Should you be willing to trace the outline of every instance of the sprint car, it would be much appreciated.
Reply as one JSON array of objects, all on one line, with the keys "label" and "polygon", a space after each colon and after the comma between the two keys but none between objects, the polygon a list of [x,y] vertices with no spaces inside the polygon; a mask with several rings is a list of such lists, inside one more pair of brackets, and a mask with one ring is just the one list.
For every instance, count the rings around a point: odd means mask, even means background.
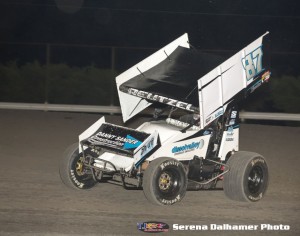
[{"label": "sprint car", "polygon": [[171,205],[183,200],[187,190],[214,189],[221,180],[226,196],[233,200],[253,202],[259,201],[265,194],[268,184],[268,168],[265,158],[257,153],[239,150],[239,114],[238,105],[258,88],[269,80],[271,73],[269,68],[268,39],[268,31],[227,60],[222,57],[202,52],[190,45],[187,33],[183,35],[118,76],[116,81],[123,119],[124,123],[138,114],[151,105],[155,107],[153,117],[149,122],[145,122],[136,129],[129,128],[109,123],[102,117],[80,135],[78,143],[71,145],[64,154],[60,167],[60,175],[63,183],[72,188],[79,189],[88,189],[94,187],[97,183],[110,182],[119,182],[125,189],[134,188],[143,189],[144,195],[151,203],[161,205]]}]

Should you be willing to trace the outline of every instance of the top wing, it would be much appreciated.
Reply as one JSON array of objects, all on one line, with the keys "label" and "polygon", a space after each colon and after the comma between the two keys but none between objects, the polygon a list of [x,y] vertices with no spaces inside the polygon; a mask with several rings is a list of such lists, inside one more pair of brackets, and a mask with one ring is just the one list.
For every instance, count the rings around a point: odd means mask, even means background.
[{"label": "top wing", "polygon": [[243,49],[227,60],[222,57],[197,51],[189,48],[188,35],[185,34],[123,73],[116,78],[118,92],[124,122],[137,114],[155,102],[161,103],[190,111],[196,113],[200,113],[200,126],[203,128],[223,114],[227,106],[231,101],[236,100],[238,95],[242,93],[248,94],[254,90],[269,77],[268,65],[265,47],[265,36],[269,33],[267,32]]}]

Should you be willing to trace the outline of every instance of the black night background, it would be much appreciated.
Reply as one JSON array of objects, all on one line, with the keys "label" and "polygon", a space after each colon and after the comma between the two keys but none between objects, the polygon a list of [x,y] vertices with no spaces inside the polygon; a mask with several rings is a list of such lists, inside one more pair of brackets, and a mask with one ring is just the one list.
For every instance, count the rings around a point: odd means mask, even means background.
[{"label": "black night background", "polygon": [[0,102],[20,102],[66,104],[119,105],[115,87],[114,77],[184,33],[188,33],[192,45],[205,52],[224,55],[229,57],[267,31],[270,31],[272,75],[269,85],[258,91],[243,108],[248,111],[270,111],[294,113],[300,113],[300,75],[298,69],[300,58],[300,28],[299,1],[273,0],[275,1],[259,0],[246,1],[238,0],[223,1],[219,0],[160,1],[116,0],[111,1],[81,0],[0,0]]}]

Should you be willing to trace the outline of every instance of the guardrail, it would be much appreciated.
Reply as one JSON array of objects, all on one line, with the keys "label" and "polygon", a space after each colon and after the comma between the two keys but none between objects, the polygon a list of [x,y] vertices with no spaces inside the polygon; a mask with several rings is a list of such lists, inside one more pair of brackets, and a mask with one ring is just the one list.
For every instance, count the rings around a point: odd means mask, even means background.
[{"label": "guardrail", "polygon": [[300,114],[288,113],[269,113],[251,112],[240,112],[240,117],[241,119],[264,120],[269,120],[286,121],[300,121]]},{"label": "guardrail", "polygon": [[50,111],[54,111],[75,112],[79,112],[100,113],[112,113],[119,114],[122,112],[121,111],[120,107],[116,106],[110,106],[88,105],[79,105],[59,104],[37,103],[10,103],[0,102],[0,109],[5,109],[26,110],[33,110]]},{"label": "guardrail", "polygon": [[[116,114],[120,114],[121,110],[119,106],[109,106],[87,105],[79,105],[57,104],[51,104],[43,103],[45,104],[31,103],[10,103],[0,102],[0,109],[4,109],[27,110],[31,110],[52,111],[75,112],[103,113]],[[240,118],[248,120],[267,120],[288,121],[300,121],[300,114],[282,113],[269,113],[251,112],[247,112],[243,111],[245,112],[240,112]]]}]

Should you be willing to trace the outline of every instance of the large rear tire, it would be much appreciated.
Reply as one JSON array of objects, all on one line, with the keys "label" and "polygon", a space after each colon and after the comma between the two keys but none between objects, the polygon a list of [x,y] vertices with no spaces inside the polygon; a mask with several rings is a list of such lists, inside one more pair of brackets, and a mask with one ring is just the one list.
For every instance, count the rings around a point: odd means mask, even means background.
[{"label": "large rear tire", "polygon": [[181,163],[174,159],[165,157],[161,157],[151,162],[145,172],[143,178],[143,190],[146,197],[151,203],[161,205],[171,205],[176,203],[182,200],[185,195],[187,187],[187,176],[184,167]]},{"label": "large rear tire", "polygon": [[[63,157],[60,166],[59,171],[62,182],[67,186],[74,189],[89,189],[93,187],[98,182],[94,180],[94,179],[91,172],[84,164],[84,158],[82,153],[79,154],[79,148],[78,143],[76,143],[67,148],[63,155]],[[91,155],[93,155],[89,153],[85,154]]]},{"label": "large rear tire", "polygon": [[224,184],[223,184],[225,195],[229,198],[233,200],[241,201],[254,202],[258,201],[263,198],[266,192],[268,186],[269,176],[268,171],[268,167],[264,157],[259,154],[251,152],[240,151],[236,153],[230,157],[227,163],[229,165],[230,169],[228,173],[224,175]]}]

